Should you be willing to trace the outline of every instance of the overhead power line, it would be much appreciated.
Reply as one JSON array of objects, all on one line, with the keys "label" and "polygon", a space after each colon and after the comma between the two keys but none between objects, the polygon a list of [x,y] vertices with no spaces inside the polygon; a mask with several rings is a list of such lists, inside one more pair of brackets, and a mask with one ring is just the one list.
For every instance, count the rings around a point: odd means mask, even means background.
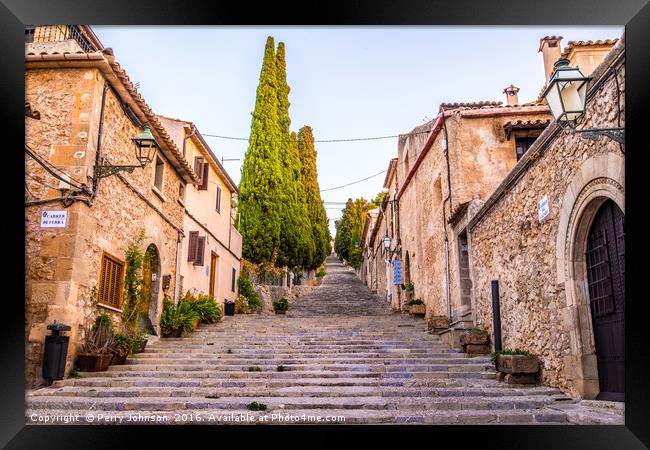
[{"label": "overhead power line", "polygon": [[[432,130],[427,130],[423,131],[417,132],[398,134],[394,135],[376,136],[370,137],[350,138],[330,139],[326,139],[314,140],[314,142],[319,143],[353,142],[364,141],[380,140],[397,138],[403,136],[423,134],[427,134]],[[243,141],[249,141],[249,138],[237,137],[213,134],[205,133],[200,133],[205,136],[221,139]]]},{"label": "overhead power line", "polygon": [[382,171],[362,179],[358,180],[342,185],[326,189],[321,189],[320,192],[330,191],[332,190],[339,189],[345,187],[362,182],[387,172],[387,170],[382,170]]}]

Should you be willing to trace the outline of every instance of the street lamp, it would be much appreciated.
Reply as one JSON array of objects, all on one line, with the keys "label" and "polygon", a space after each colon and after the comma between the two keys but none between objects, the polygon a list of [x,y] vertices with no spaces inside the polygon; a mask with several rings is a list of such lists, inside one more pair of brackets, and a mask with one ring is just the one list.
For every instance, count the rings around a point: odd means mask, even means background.
[{"label": "street lamp", "polygon": [[386,234],[384,238],[383,239],[383,243],[385,250],[389,250],[391,245],[391,238]]},{"label": "street lamp", "polygon": [[158,145],[149,127],[145,126],[141,133],[132,138],[135,146],[135,150],[136,158],[140,164],[136,165],[96,165],[94,168],[94,174],[95,178],[101,178],[106,177],[121,171],[125,171],[132,173],[135,168],[143,168],[153,160]]},{"label": "street lamp", "polygon": [[568,126],[572,134],[582,133],[585,138],[597,140],[602,136],[606,136],[621,144],[625,144],[625,129],[621,127],[615,128],[593,128],[576,130],[576,121],[584,115],[587,97],[587,90],[591,77],[584,76],[579,68],[569,66],[569,59],[561,58],[554,65],[555,70],[543,95],[557,123],[563,128]]}]

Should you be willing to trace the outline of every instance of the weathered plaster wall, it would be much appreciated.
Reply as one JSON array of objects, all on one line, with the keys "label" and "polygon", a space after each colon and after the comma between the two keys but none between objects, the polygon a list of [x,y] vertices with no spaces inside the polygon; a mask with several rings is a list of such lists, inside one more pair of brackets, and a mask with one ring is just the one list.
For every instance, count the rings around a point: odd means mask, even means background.
[{"label": "weathered plaster wall", "polygon": [[[479,213],[480,218],[471,231],[472,270],[474,285],[474,311],[476,324],[493,334],[490,280],[499,280],[503,347],[508,349],[519,348],[538,354],[543,363],[542,379],[545,383],[562,388],[573,394],[594,397],[593,368],[587,368],[590,343],[589,317],[580,316],[582,310],[589,311],[587,304],[573,304],[569,290],[570,280],[565,277],[564,242],[572,237],[565,236],[574,205],[589,186],[602,185],[599,195],[610,196],[624,209],[624,158],[618,144],[606,138],[595,141],[560,131],[548,145],[532,147],[518,164],[530,164],[485,214]],[[586,119],[579,127],[617,126],[617,92],[615,80],[610,78],[589,102]],[[538,219],[538,200],[547,195],[550,213],[541,223]],[[618,79],[621,90],[620,99],[623,124],[625,82],[623,65],[618,66]],[[542,141],[552,130],[548,129],[537,141]]]}]

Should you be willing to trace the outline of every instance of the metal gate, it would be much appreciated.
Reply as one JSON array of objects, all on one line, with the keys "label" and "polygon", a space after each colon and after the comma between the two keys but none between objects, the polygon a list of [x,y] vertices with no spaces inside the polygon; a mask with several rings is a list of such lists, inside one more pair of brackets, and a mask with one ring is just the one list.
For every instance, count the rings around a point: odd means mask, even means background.
[{"label": "metal gate", "polygon": [[624,341],[624,316],[625,296],[624,275],[625,271],[624,252],[624,214],[613,201],[607,200],[599,209],[589,232],[586,256],[588,286],[597,360],[600,391],[598,399],[607,400],[624,401],[625,356]]}]

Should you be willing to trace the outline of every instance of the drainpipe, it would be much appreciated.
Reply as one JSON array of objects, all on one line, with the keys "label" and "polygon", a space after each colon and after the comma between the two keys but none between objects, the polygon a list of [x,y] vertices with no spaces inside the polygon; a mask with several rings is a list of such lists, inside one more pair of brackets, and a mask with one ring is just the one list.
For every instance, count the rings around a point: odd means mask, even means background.
[{"label": "drainpipe", "polygon": [[452,207],[452,198],[450,174],[449,149],[448,142],[448,135],[445,118],[444,109],[442,113],[443,128],[445,137],[444,144],[445,144],[444,153],[446,161],[448,192],[447,197],[444,199],[442,207],[443,213],[443,229],[445,236],[445,289],[447,305],[447,317],[450,324],[451,322],[451,306],[450,297],[449,274],[449,256],[446,215],[445,204],[449,200],[450,211]]},{"label": "drainpipe", "polygon": [[[103,90],[102,95],[100,115],[98,130],[97,146],[96,150],[95,161],[95,166],[98,166],[100,162],[100,158],[102,137],[104,118],[105,107],[106,97],[107,92],[110,86],[108,82],[105,81]],[[91,198],[95,198],[97,194],[98,189],[98,185],[99,179],[93,176],[93,186]]]}]

